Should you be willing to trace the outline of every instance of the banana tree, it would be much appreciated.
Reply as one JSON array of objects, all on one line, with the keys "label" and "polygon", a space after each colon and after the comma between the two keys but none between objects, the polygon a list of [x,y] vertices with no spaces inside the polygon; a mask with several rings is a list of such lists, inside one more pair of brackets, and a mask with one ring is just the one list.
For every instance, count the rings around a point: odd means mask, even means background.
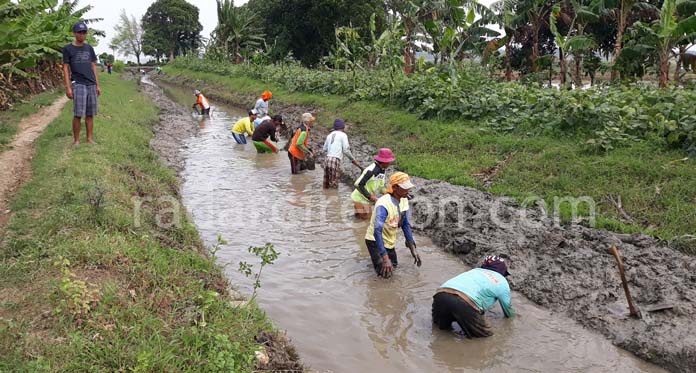
[{"label": "banana tree", "polygon": [[495,23],[505,32],[505,36],[493,39],[487,45],[483,55],[484,62],[487,61],[489,54],[497,50],[504,45],[505,49],[504,65],[505,67],[505,78],[508,82],[512,80],[511,56],[512,43],[514,39],[515,30],[518,25],[518,18],[515,12],[515,8],[517,5],[517,0],[501,0],[490,5],[494,15],[488,21]]},{"label": "banana tree", "polygon": [[533,44],[530,63],[532,72],[537,72],[538,68],[539,50],[539,38],[541,30],[546,24],[552,8],[551,2],[546,0],[520,0],[516,9],[516,11],[521,20],[529,23],[531,27]]},{"label": "banana tree", "polygon": [[678,8],[685,9],[693,9],[693,5],[689,6],[692,1],[680,0],[664,0],[660,13],[660,19],[654,23],[652,29],[655,34],[655,44],[659,57],[659,85],[662,89],[666,87],[669,79],[669,62],[674,53],[673,50],[678,44],[684,41],[693,41],[696,37],[696,15],[692,10],[690,14],[685,14],[680,17],[678,13]]},{"label": "banana tree", "polygon": [[[600,17],[597,10],[602,7],[602,0],[592,0],[588,1],[582,0],[571,0],[572,8],[576,18],[574,34],[579,37],[585,36],[585,29],[590,24],[598,21]],[[591,51],[589,47],[585,49],[575,49],[573,54],[575,65],[574,79],[576,87],[582,87],[582,82],[581,68],[583,55]]]},{"label": "banana tree", "polygon": [[[552,9],[549,18],[549,23],[550,29],[554,36],[556,44],[559,49],[560,81],[561,87],[567,83],[567,63],[566,56],[571,53],[575,54],[579,54],[595,46],[594,40],[584,35],[570,35],[574,29],[579,15],[576,13],[571,17],[566,14],[562,14],[560,4],[556,4]],[[568,34],[562,35],[558,30],[557,25],[559,17],[563,17],[570,18]]]},{"label": "banana tree", "polygon": [[217,10],[218,24],[214,31],[214,39],[218,48],[222,49],[225,56],[231,59],[238,64],[243,61],[242,51],[254,48],[259,48],[264,41],[264,37],[261,27],[258,25],[259,19],[257,14],[244,7],[235,7],[233,1],[229,0],[217,0]]}]

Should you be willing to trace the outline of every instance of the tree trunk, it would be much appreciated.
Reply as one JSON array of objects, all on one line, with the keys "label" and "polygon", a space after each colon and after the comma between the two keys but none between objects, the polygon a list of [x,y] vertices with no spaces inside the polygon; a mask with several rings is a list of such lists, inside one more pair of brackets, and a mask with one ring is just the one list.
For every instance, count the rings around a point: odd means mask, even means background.
[{"label": "tree trunk", "polygon": [[675,84],[679,85],[681,82],[681,70],[683,65],[682,60],[683,62],[682,57],[683,57],[686,51],[686,47],[684,46],[679,46],[679,55],[677,56],[677,60],[675,72],[674,76]]},{"label": "tree trunk", "polygon": [[613,54],[613,61],[611,73],[611,80],[614,81],[619,78],[618,71],[616,68],[616,63],[621,51],[622,47],[622,39],[626,26],[626,18],[627,14],[624,11],[624,1],[621,1],[621,6],[619,10],[619,20],[618,24],[616,41]]},{"label": "tree trunk", "polygon": [[666,88],[669,80],[669,62],[671,50],[667,49],[660,52],[660,63],[659,86],[661,88]]},{"label": "tree trunk", "polygon": [[411,49],[412,35],[413,29],[409,21],[407,19],[406,24],[406,46],[404,52],[404,63],[405,61],[404,69],[404,73],[409,76],[412,72]]},{"label": "tree trunk", "polygon": [[140,54],[138,53],[134,56],[136,56],[136,60],[138,65],[140,66],[141,65],[140,58]]},{"label": "tree trunk", "polygon": [[563,52],[564,51],[559,49],[560,71],[560,83],[561,87],[559,88],[563,89],[566,83],[567,67],[567,62],[565,57],[565,53]]},{"label": "tree trunk", "polygon": [[512,37],[508,37],[508,41],[506,44],[505,62],[505,75],[506,81],[511,81],[512,79],[511,59],[510,56],[511,51],[510,48],[511,41]]},{"label": "tree trunk", "polygon": [[533,72],[537,72],[537,61],[539,57],[539,28],[538,26],[534,26],[533,31],[533,45],[531,59],[531,71]]},{"label": "tree trunk", "polygon": [[582,58],[580,54],[576,54],[574,57],[575,61],[575,85],[576,85],[575,89],[581,89],[582,87],[582,83],[581,66]]}]

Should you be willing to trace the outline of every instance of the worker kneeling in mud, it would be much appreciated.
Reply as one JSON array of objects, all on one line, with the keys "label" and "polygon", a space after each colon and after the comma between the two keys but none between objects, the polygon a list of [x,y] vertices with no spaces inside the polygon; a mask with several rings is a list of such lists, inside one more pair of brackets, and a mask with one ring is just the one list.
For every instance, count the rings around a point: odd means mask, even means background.
[{"label": "worker kneeling in mud", "polygon": [[503,259],[497,256],[487,256],[480,267],[465,272],[445,282],[437,291],[433,298],[432,313],[433,322],[438,325],[441,330],[451,330],[453,321],[457,322],[466,336],[470,338],[493,336],[490,324],[484,317],[484,312],[494,305],[497,300],[500,304],[505,317],[513,317],[515,313],[511,303],[511,294],[509,285],[505,277],[509,275],[506,264]]},{"label": "worker kneeling in mud", "polygon": [[200,108],[200,114],[203,115],[209,116],[210,114],[210,105],[207,99],[199,90],[195,90],[193,95],[197,97],[196,101],[197,102],[192,105],[195,110],[198,105]]},{"label": "worker kneeling in mud", "polygon": [[365,237],[365,241],[375,269],[378,275],[387,278],[391,276],[393,270],[398,264],[397,255],[395,249],[397,231],[400,227],[405,234],[406,246],[410,249],[415,264],[419,267],[423,264],[417,251],[415,242],[413,238],[409,217],[408,191],[414,187],[406,173],[396,172],[390,178],[388,188],[385,195],[377,199]]},{"label": "worker kneeling in mud", "polygon": [[274,142],[278,142],[276,135],[277,128],[283,124],[283,119],[281,115],[276,115],[269,120],[264,121],[253,131],[252,140],[254,145],[258,153],[278,153],[278,149],[269,139]]}]

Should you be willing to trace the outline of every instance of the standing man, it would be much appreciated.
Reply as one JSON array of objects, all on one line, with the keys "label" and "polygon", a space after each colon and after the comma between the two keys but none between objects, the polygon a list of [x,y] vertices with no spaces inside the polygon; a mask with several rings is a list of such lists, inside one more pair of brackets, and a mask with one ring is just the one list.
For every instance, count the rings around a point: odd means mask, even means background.
[{"label": "standing man", "polygon": [[334,131],[330,133],[327,137],[323,148],[326,153],[326,158],[324,168],[324,177],[323,188],[338,188],[338,182],[341,171],[340,167],[344,154],[356,167],[361,168],[360,164],[356,161],[350,150],[348,138],[345,132],[345,121],[338,117],[334,122]]},{"label": "standing man", "polygon": [[453,321],[457,322],[468,338],[485,337],[493,335],[490,324],[484,317],[484,312],[494,305],[496,301],[500,303],[504,316],[510,318],[514,316],[515,312],[512,306],[510,288],[506,276],[510,276],[504,259],[497,256],[487,256],[480,267],[465,272],[445,282],[437,291],[433,298],[432,313],[433,321],[442,330],[452,330],[451,325]]},{"label": "standing man", "polygon": [[97,57],[91,45],[85,43],[88,29],[84,22],[77,22],[72,28],[75,39],[73,43],[64,46],[62,50],[63,58],[63,75],[66,88],[66,96],[74,101],[73,133],[74,145],[79,145],[79,138],[82,116],[85,120],[88,143],[93,144],[93,118],[97,115],[98,103],[98,97],[101,93],[97,73],[96,63]]},{"label": "standing man", "polygon": [[408,175],[402,172],[396,172],[390,177],[389,184],[386,194],[378,199],[373,210],[371,220],[365,235],[365,240],[374,268],[378,275],[384,278],[391,277],[393,270],[398,265],[397,256],[395,249],[397,232],[400,227],[405,235],[406,245],[410,251],[416,265],[420,267],[422,263],[421,259],[417,251],[409,218],[409,205],[407,197],[410,189],[414,187]]},{"label": "standing man", "polygon": [[281,115],[275,115],[272,119],[263,121],[259,126],[255,128],[252,138],[253,143],[258,153],[278,153],[278,149],[269,139],[274,142],[278,142],[276,135],[277,128],[283,124],[283,119]]}]

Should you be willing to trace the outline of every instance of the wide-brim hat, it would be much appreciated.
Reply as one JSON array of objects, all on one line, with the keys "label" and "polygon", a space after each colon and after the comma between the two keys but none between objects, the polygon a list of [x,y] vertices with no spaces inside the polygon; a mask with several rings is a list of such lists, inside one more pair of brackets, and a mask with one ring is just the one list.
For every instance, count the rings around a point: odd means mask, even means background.
[{"label": "wide-brim hat", "polygon": [[378,153],[374,158],[375,161],[385,163],[389,163],[394,162],[396,158],[395,157],[392,152],[391,149],[387,148],[381,148]]}]

